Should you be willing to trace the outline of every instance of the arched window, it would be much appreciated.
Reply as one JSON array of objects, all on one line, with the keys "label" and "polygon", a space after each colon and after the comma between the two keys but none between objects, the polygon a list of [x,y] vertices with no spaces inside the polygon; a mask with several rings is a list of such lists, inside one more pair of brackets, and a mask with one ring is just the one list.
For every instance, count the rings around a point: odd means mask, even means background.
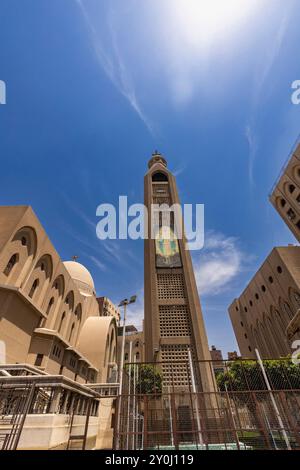
[{"label": "arched window", "polygon": [[74,295],[73,291],[72,291],[68,293],[65,299],[65,304],[67,304],[68,305],[70,310],[72,310],[74,307]]},{"label": "arched window", "polygon": [[19,255],[17,254],[13,254],[15,255],[12,255],[6,266],[4,270],[4,273],[7,277],[10,274],[13,268],[18,261],[19,259]]},{"label": "arched window", "polygon": [[280,204],[282,208],[284,208],[286,204],[286,202],[283,198],[280,200]]},{"label": "arched window", "polygon": [[293,209],[290,208],[287,212],[287,216],[289,220],[293,221],[296,217],[296,214]]},{"label": "arched window", "polygon": [[139,341],[136,341],[135,346],[137,349],[139,346]]},{"label": "arched window", "polygon": [[274,313],[274,317],[277,323],[282,340],[283,339],[285,338],[285,331],[287,326],[287,322],[282,318],[282,314],[277,310],[275,310]]},{"label": "arched window", "polygon": [[73,323],[71,329],[69,337],[69,343],[72,339],[75,326],[75,323]]},{"label": "arched window", "polygon": [[168,182],[168,178],[167,175],[161,172],[157,172],[152,175],[152,181],[155,182]]},{"label": "arched window", "polygon": [[140,360],[140,354],[138,351],[135,356],[137,362],[138,361]]},{"label": "arched window", "polygon": [[39,279],[36,279],[33,283],[31,288],[29,294],[28,294],[30,298],[33,298],[35,292],[39,284]]},{"label": "arched window", "polygon": [[50,312],[51,308],[54,303],[54,297],[52,297],[49,302],[48,305],[46,313],[48,315]]},{"label": "arched window", "polygon": [[75,316],[76,316],[78,321],[81,322],[82,314],[82,308],[80,303],[79,306],[78,304],[75,310]]},{"label": "arched window", "polygon": [[54,281],[52,286],[53,286],[54,289],[57,290],[60,296],[63,296],[64,292],[65,283],[64,279],[62,275],[59,275]]},{"label": "arched window", "polygon": [[290,184],[289,187],[289,191],[292,195],[295,190],[296,189],[294,185],[292,184]]},{"label": "arched window", "polygon": [[128,353],[125,353],[125,355],[124,360],[127,361],[128,359]]},{"label": "arched window", "polygon": [[66,316],[65,312],[63,312],[60,322],[58,330],[58,333],[60,333],[64,324],[65,316]]},{"label": "arched window", "polygon": [[295,301],[296,301],[297,306],[300,308],[300,294],[298,292],[294,292],[293,296]]},{"label": "arched window", "polygon": [[53,271],[53,264],[51,255],[47,254],[41,257],[36,264],[35,268],[38,269],[44,273],[45,277],[51,279]]},{"label": "arched window", "polygon": [[287,302],[284,302],[283,307],[286,313],[291,320],[294,316],[293,312],[292,312],[291,308]]}]

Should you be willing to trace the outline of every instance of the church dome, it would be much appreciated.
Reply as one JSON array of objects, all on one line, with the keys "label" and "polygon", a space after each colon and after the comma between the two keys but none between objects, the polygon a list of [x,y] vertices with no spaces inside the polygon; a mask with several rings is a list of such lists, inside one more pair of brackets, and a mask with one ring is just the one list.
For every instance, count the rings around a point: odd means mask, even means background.
[{"label": "church dome", "polygon": [[76,284],[81,294],[87,296],[91,296],[95,294],[95,288],[93,279],[90,273],[85,266],[75,261],[67,261],[63,263],[69,274]]}]

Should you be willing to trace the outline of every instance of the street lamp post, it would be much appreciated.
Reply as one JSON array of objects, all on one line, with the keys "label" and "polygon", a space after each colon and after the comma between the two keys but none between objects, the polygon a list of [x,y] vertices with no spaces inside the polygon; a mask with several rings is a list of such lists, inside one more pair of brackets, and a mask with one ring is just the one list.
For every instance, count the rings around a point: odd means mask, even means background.
[{"label": "street lamp post", "polygon": [[124,308],[123,326],[122,337],[122,341],[121,356],[119,372],[119,395],[118,405],[117,428],[117,435],[116,446],[118,450],[120,443],[120,429],[121,407],[121,398],[122,394],[123,376],[124,361],[125,345],[126,322],[127,305],[131,304],[135,302],[137,297],[136,295],[133,296],[131,296],[129,300],[127,298],[122,300],[119,305],[119,307],[123,306]]}]

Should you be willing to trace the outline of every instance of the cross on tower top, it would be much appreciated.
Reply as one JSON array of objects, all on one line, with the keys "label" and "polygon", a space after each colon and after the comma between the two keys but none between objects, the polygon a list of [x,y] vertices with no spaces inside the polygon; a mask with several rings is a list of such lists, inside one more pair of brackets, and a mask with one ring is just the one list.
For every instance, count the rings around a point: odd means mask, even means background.
[{"label": "cross on tower top", "polygon": [[77,255],[73,255],[72,258],[72,260],[76,262],[78,258],[78,256]]}]

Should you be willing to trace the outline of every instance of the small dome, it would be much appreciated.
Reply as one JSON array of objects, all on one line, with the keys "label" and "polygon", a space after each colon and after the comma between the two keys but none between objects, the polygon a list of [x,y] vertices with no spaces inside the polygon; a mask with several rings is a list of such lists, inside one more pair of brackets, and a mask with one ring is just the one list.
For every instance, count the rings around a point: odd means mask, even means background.
[{"label": "small dome", "polygon": [[75,261],[67,261],[63,263],[65,267],[69,273],[71,277],[75,282],[81,294],[87,296],[92,296],[95,292],[95,288],[93,279],[90,273],[85,266]]}]

